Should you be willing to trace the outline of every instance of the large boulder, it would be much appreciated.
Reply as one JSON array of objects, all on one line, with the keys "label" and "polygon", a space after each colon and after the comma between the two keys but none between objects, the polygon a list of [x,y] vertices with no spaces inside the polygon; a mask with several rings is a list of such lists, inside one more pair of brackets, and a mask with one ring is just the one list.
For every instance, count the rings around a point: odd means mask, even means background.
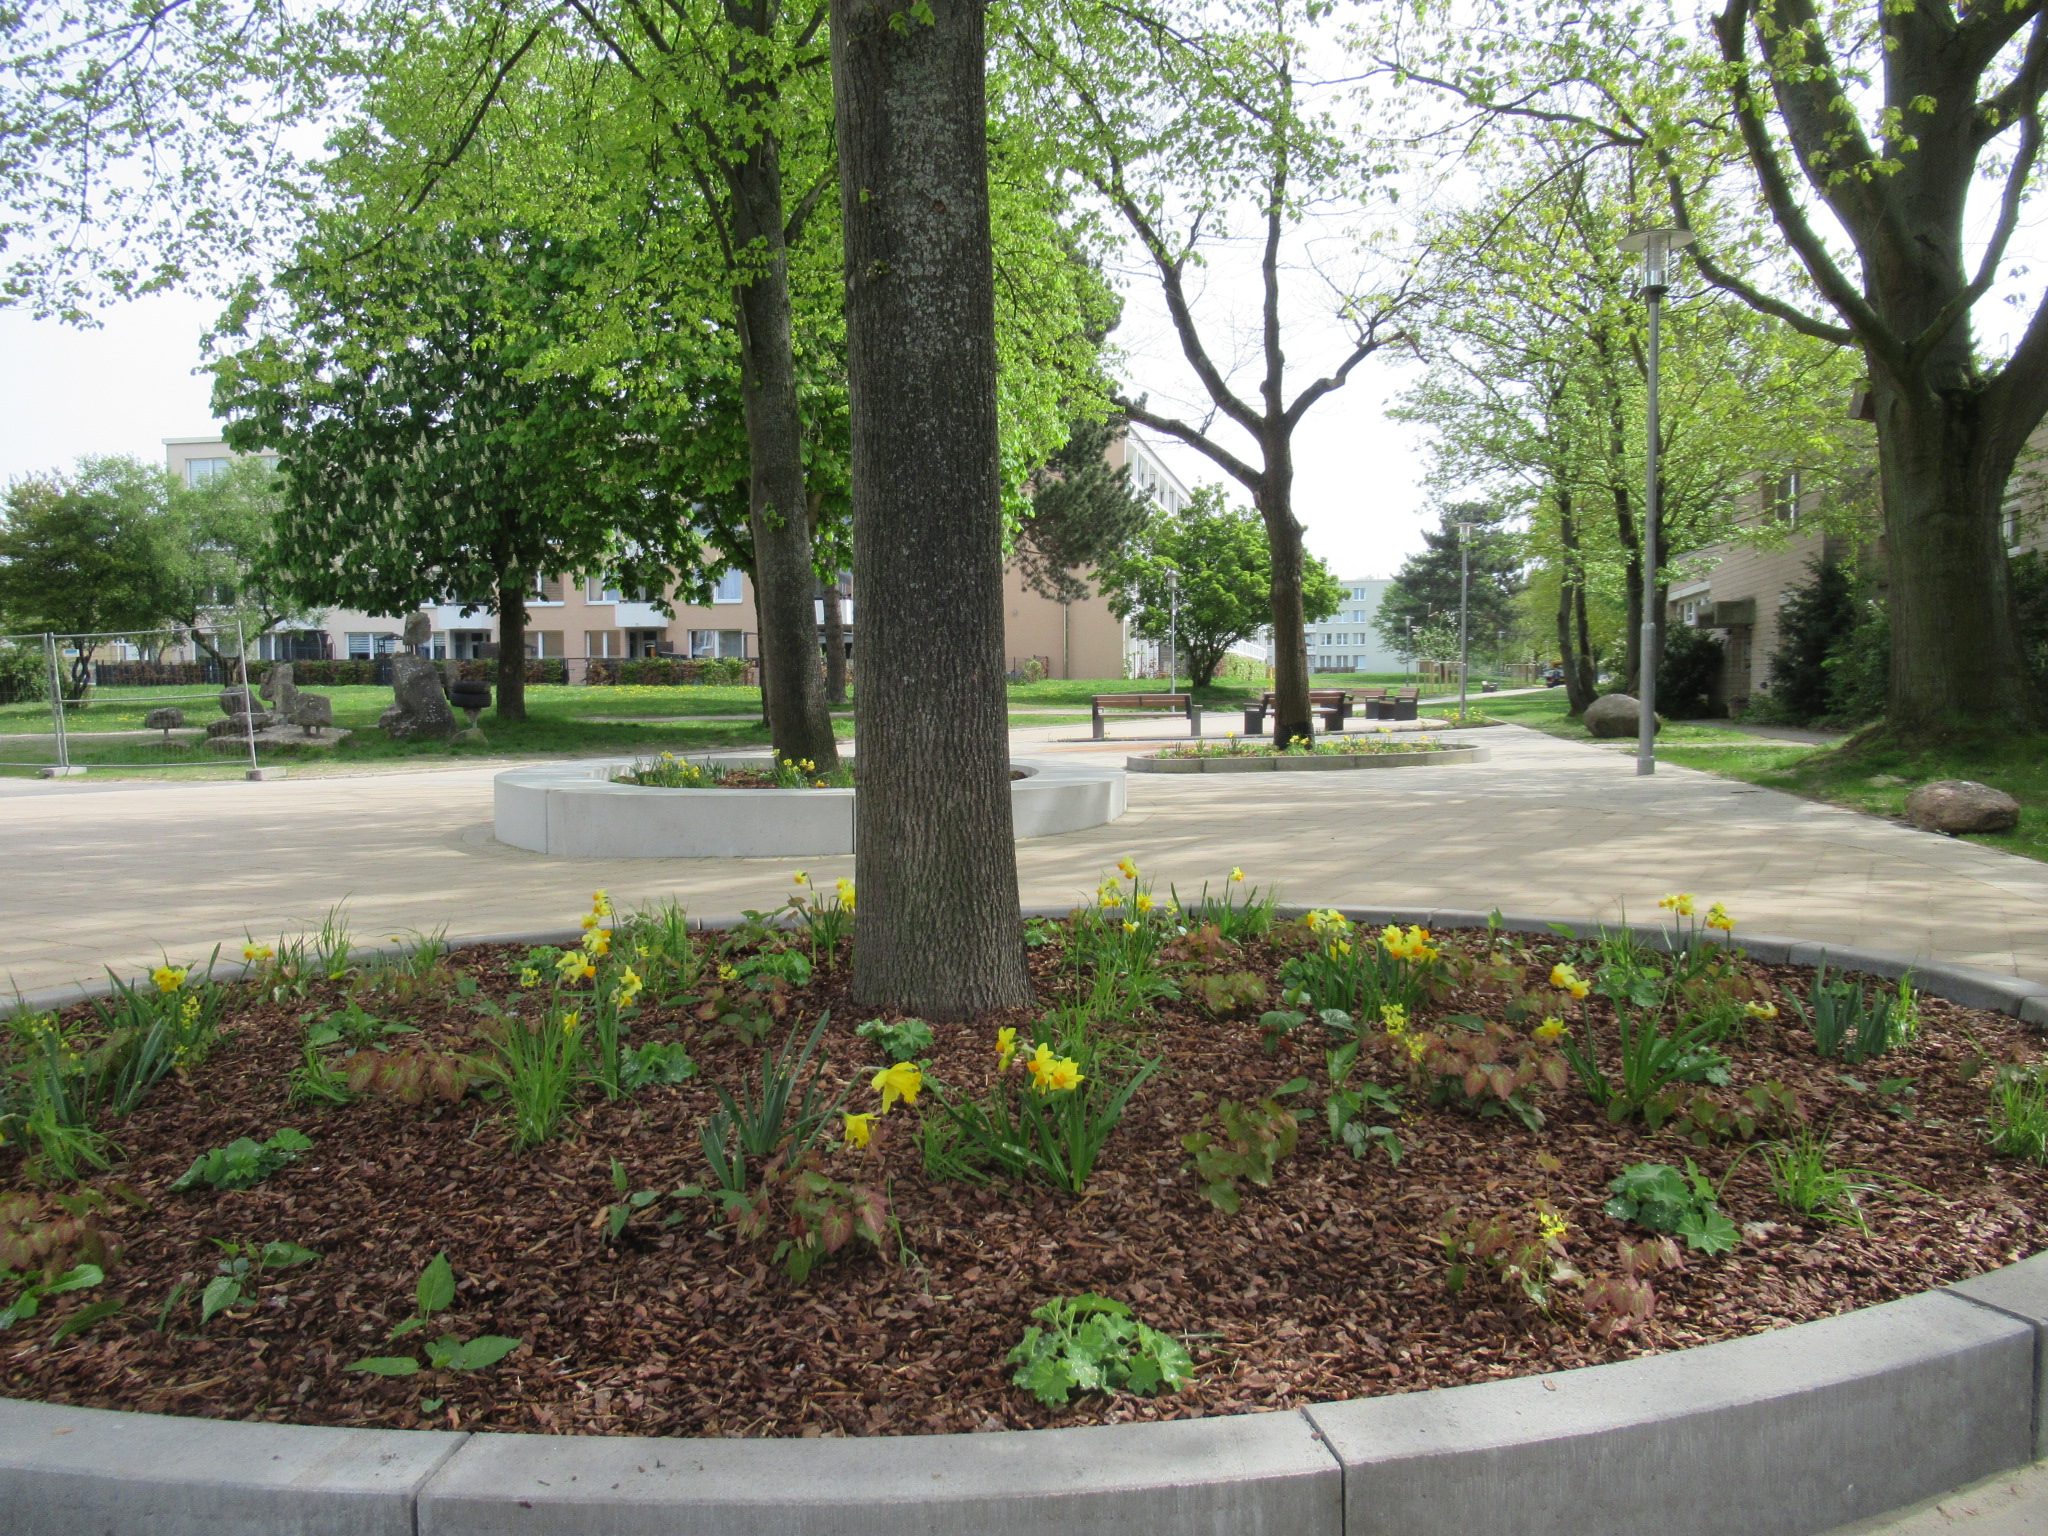
[{"label": "large boulder", "polygon": [[1931,782],[1913,790],[1906,801],[1906,814],[1915,826],[1925,830],[1950,834],[2009,831],[2019,823],[2020,804],[2005,792],[1974,781],[1951,779]]},{"label": "large boulder", "polygon": [[288,718],[292,724],[300,726],[304,735],[313,736],[333,725],[332,701],[329,695],[294,690],[295,696]]},{"label": "large boulder", "polygon": [[444,693],[438,672],[430,658],[398,654],[392,658],[394,702],[380,717],[379,726],[392,739],[452,739],[459,727]]},{"label": "large boulder", "polygon": [[[1617,693],[1599,697],[1584,711],[1583,722],[1590,733],[1596,738],[1635,738],[1640,735],[1640,702],[1632,696]],[[1661,720],[1657,720],[1653,729],[1661,731]]]}]

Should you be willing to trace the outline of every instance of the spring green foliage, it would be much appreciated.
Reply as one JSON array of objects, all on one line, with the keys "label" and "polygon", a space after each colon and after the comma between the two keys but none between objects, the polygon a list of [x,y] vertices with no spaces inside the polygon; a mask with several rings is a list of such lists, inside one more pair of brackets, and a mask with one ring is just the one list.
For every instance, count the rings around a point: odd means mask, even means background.
[{"label": "spring green foliage", "polygon": [[1017,1367],[1011,1382],[1032,1391],[1046,1407],[1064,1406],[1074,1392],[1126,1390],[1148,1396],[1163,1387],[1178,1391],[1192,1381],[1193,1364],[1181,1342],[1136,1320],[1126,1304],[1091,1293],[1049,1301],[1032,1311],[1037,1324],[1027,1327],[1022,1340],[1005,1359]]},{"label": "spring green foliage", "polygon": [[1295,1151],[1299,1130],[1296,1113],[1278,1102],[1280,1098],[1307,1088],[1307,1079],[1296,1079],[1252,1106],[1222,1099],[1215,1108],[1215,1129],[1190,1132],[1181,1139],[1191,1157],[1200,1195],[1225,1214],[1235,1214],[1241,1207],[1240,1179],[1258,1187],[1271,1187],[1278,1164]]},{"label": "spring green foliage", "polygon": [[1652,1231],[1679,1235],[1694,1250],[1714,1254],[1730,1251],[1739,1243],[1739,1229],[1720,1209],[1716,1187],[1688,1160],[1685,1174],[1667,1164],[1645,1163],[1630,1165],[1610,1184],[1611,1197],[1603,1209],[1617,1220],[1632,1221]]},{"label": "spring green foliage", "polygon": [[216,1272],[201,1294],[201,1328],[220,1312],[254,1300],[267,1274],[315,1261],[319,1254],[287,1241],[213,1240],[224,1253]]},{"label": "spring green foliage", "polygon": [[925,1021],[915,1018],[895,1021],[878,1019],[870,1020],[858,1026],[855,1032],[858,1037],[871,1040],[881,1049],[891,1064],[912,1061],[928,1055],[933,1048],[934,1038],[930,1027]]},{"label": "spring green foliage", "polygon": [[1789,999],[1813,1037],[1816,1050],[1823,1056],[1838,1057],[1852,1066],[1883,1054],[1905,1038],[1901,1002],[1910,1002],[1910,997],[1878,987],[1867,988],[1856,979],[1829,980],[1825,962],[1816,970],[1807,999]]},{"label": "spring green foliage", "polygon": [[1988,1144],[1999,1154],[2041,1164],[2048,1164],[2048,1080],[2040,1072],[2000,1071],[1992,1086],[1986,1117]]},{"label": "spring green foliage", "polygon": [[[426,1369],[468,1371],[485,1368],[500,1361],[521,1343],[521,1339],[486,1335],[465,1341],[453,1334],[445,1334],[425,1345]],[[453,1308],[457,1293],[455,1274],[445,1253],[440,1253],[427,1265],[415,1285],[415,1313],[394,1327],[389,1336],[393,1340],[427,1326],[437,1315]],[[386,1356],[362,1358],[346,1366],[347,1370],[388,1377],[415,1375],[423,1366],[415,1356]]]},{"label": "spring green foliage", "polygon": [[1352,1082],[1360,1043],[1353,1039],[1327,1054],[1326,1067],[1330,1088],[1325,1104],[1325,1115],[1333,1144],[1344,1146],[1356,1158],[1363,1158],[1368,1150],[1376,1146],[1393,1166],[1400,1164],[1404,1148],[1392,1127],[1375,1122],[1383,1119],[1398,1120],[1402,1111],[1398,1092],[1368,1081]]},{"label": "spring green foliage", "polygon": [[312,1148],[313,1142],[299,1131],[286,1126],[261,1143],[249,1137],[240,1137],[223,1147],[213,1149],[197,1157],[189,1169],[170,1186],[175,1191],[189,1190],[203,1184],[219,1190],[247,1189],[287,1167]]},{"label": "spring green foliage", "polygon": [[16,1282],[19,1288],[13,1301],[0,1314],[0,1329],[11,1327],[15,1322],[28,1320],[38,1315],[43,1300],[51,1296],[64,1294],[98,1285],[105,1280],[104,1271],[96,1264],[80,1264],[52,1279],[7,1275],[0,1278]]},{"label": "spring green foliage", "polygon": [[1773,1193],[1787,1208],[1800,1215],[1831,1224],[1867,1230],[1859,1198],[1877,1187],[1872,1181],[1875,1176],[1863,1169],[1832,1167],[1828,1157],[1827,1136],[1808,1127],[1791,1140],[1770,1144],[1760,1149]]},{"label": "spring green foliage", "polygon": [[[1155,511],[1119,554],[1102,565],[1099,579],[1117,615],[1132,622],[1134,633],[1151,640],[1168,640],[1175,606],[1168,590],[1168,572],[1178,574],[1178,636],[1182,668],[1199,688],[1210,683],[1226,652],[1271,623],[1271,555],[1264,526],[1258,512],[1226,503],[1220,486],[1200,486],[1179,514]],[[1303,564],[1304,621],[1316,622],[1336,612],[1343,593],[1321,558],[1307,554]]]}]

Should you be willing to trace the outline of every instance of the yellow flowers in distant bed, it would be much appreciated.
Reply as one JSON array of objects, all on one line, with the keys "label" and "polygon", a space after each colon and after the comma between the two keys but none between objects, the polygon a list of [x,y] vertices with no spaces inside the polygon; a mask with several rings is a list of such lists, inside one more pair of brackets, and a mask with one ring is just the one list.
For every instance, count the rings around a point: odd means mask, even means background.
[{"label": "yellow flowers in distant bed", "polygon": [[1075,1090],[1085,1079],[1074,1059],[1054,1056],[1051,1047],[1041,1042],[1026,1065],[1033,1079],[1034,1087],[1042,1094]]},{"label": "yellow flowers in distant bed", "polygon": [[1311,932],[1324,939],[1342,939],[1352,931],[1352,924],[1334,909],[1317,909],[1309,912],[1304,919]]},{"label": "yellow flowers in distant bed", "polygon": [[615,1004],[622,1008],[632,1004],[644,987],[644,980],[628,965],[624,970],[614,996]]},{"label": "yellow flowers in distant bed", "polygon": [[998,1062],[997,1069],[999,1073],[1007,1071],[1017,1052],[1016,1031],[1015,1027],[1004,1027],[998,1030],[997,1040]]},{"label": "yellow flowers in distant bed", "polygon": [[1658,904],[1659,908],[1673,911],[1676,915],[1688,917],[1694,915],[1694,899],[1691,893],[1672,893],[1661,898]]},{"label": "yellow flowers in distant bed", "polygon": [[1550,985],[1571,995],[1574,999],[1583,1000],[1590,992],[1590,984],[1583,979],[1571,965],[1561,963],[1554,966],[1550,976]]},{"label": "yellow flowers in distant bed", "polygon": [[882,1113],[886,1114],[900,1097],[905,1103],[914,1104],[923,1085],[921,1072],[915,1063],[906,1062],[897,1064],[876,1073],[871,1080],[871,1087],[882,1096]]},{"label": "yellow flowers in distant bed", "polygon": [[1764,1022],[1775,1021],[1779,1015],[1778,1007],[1773,1003],[1765,1002],[1751,1002],[1745,1005],[1745,1014],[1750,1019]]},{"label": "yellow flowers in distant bed", "polygon": [[1404,932],[1396,926],[1390,925],[1383,929],[1380,938],[1381,948],[1391,957],[1419,964],[1425,964],[1438,959],[1440,951],[1431,941],[1430,933],[1419,926],[1411,926]]},{"label": "yellow flowers in distant bed", "polygon": [[151,980],[159,991],[167,994],[178,991],[184,984],[188,975],[187,968],[164,966],[154,969],[151,973]]},{"label": "yellow flowers in distant bed", "polygon": [[1230,872],[1229,879],[1231,883],[1241,883],[1245,878],[1244,873],[1240,867],[1233,866]]},{"label": "yellow flowers in distant bed", "polygon": [[844,1140],[849,1147],[864,1149],[870,1145],[875,1115],[871,1113],[849,1114],[843,1115]]}]

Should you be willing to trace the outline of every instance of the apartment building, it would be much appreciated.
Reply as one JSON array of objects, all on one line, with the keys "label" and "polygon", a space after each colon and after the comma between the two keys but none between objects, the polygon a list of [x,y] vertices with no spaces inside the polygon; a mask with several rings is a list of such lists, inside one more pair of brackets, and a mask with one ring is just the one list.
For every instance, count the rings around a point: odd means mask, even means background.
[{"label": "apartment building", "polygon": [[1329,619],[1305,627],[1309,667],[1312,672],[1351,673],[1400,672],[1407,664],[1385,644],[1372,625],[1392,580],[1380,578],[1339,579],[1344,591],[1344,603]]},{"label": "apartment building", "polygon": [[[721,577],[707,604],[672,602],[672,614],[664,614],[645,593],[624,593],[601,578],[566,575],[541,579],[527,602],[527,655],[564,661],[569,681],[580,682],[591,660],[669,655],[696,658],[755,658],[760,652],[753,584],[736,570]],[[1013,567],[1005,576],[1005,649],[1013,670],[1033,661],[1045,675],[1057,678],[1143,676],[1159,659],[1153,642],[1135,640],[1099,590],[1071,604],[1047,599],[1030,588]],[[258,654],[268,660],[369,659],[398,650],[404,615],[337,609],[324,612],[315,626],[279,629],[258,638]],[[496,614],[449,604],[426,608],[433,620],[432,655],[470,660],[497,654]],[[1157,505],[1177,513],[1190,494],[1150,445],[1129,434],[1109,449],[1111,464],[1130,466],[1132,483]],[[165,439],[166,467],[185,484],[198,485],[225,470],[235,455],[222,438],[216,437]],[[844,623],[850,646],[855,632],[857,599],[843,601]],[[824,604],[817,603],[821,637]]]}]

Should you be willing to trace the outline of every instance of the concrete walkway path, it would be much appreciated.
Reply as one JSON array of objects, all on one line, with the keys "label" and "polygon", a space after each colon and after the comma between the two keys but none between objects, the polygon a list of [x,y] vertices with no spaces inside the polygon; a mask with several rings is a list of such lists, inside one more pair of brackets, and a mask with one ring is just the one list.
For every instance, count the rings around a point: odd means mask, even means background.
[{"label": "concrete walkway path", "polygon": [[[1490,746],[1493,761],[1467,766],[1253,777],[1132,775],[1128,815],[1104,827],[1019,844],[1020,893],[1028,904],[1082,900],[1117,858],[1133,855],[1159,887],[1192,892],[1241,865],[1253,881],[1297,902],[1653,918],[1658,896],[1682,888],[1722,902],[1750,929],[1946,958],[2048,982],[2048,866],[1669,765],[1640,780],[1630,759],[1511,726],[1455,734]],[[852,874],[852,860],[556,860],[498,843],[491,834],[491,769],[466,768],[370,777],[185,784],[62,782],[10,785],[0,800],[0,986],[28,991],[99,977],[100,970],[203,958],[213,945],[314,927],[339,902],[363,939],[444,927],[454,936],[568,924],[601,886],[625,905],[671,897],[702,915],[776,906],[800,866],[823,878]],[[1122,756],[1175,738],[1168,723],[1130,720],[1103,744],[1072,725],[1014,731],[1017,752]]]}]

